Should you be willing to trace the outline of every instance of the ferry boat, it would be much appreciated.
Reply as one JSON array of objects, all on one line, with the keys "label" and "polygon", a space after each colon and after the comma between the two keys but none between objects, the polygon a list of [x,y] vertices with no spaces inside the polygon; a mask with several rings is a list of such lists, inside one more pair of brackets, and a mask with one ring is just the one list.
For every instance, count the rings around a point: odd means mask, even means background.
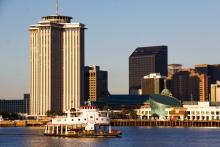
[{"label": "ferry boat", "polygon": [[112,130],[111,127],[110,122],[109,111],[101,111],[94,106],[82,106],[78,109],[73,108],[65,112],[65,116],[56,117],[52,119],[52,122],[50,122],[46,125],[44,135],[49,136],[53,136],[74,137],[120,137],[122,133],[118,130]]}]

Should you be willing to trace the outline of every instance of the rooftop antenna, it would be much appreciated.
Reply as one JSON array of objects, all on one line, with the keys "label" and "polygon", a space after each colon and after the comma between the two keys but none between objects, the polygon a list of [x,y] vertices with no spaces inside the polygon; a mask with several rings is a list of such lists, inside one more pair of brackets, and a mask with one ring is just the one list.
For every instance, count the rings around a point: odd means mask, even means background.
[{"label": "rooftop antenna", "polygon": [[59,15],[58,12],[58,0],[56,0],[56,15],[58,16]]}]

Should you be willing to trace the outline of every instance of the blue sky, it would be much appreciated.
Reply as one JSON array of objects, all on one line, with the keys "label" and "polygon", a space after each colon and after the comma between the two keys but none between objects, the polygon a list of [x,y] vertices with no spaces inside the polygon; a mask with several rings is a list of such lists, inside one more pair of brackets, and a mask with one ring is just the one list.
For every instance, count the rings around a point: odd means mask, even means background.
[{"label": "blue sky", "polygon": [[[212,64],[216,64],[220,63],[219,59],[220,39],[220,0],[185,0],[183,1],[177,0],[87,0],[59,0],[59,11],[61,15],[73,16],[73,21],[85,23],[88,28],[86,32],[85,55],[85,59],[86,65],[91,64],[100,65],[101,69],[109,71],[109,92],[117,94],[128,93],[128,57],[136,47],[156,45],[168,45],[168,58],[169,63],[180,63],[187,67],[194,67],[195,64],[205,63]],[[29,25],[37,23],[42,16],[55,14],[56,4],[56,0],[0,0],[0,68],[0,98],[22,98],[23,92],[29,92],[29,34],[28,29]]]}]

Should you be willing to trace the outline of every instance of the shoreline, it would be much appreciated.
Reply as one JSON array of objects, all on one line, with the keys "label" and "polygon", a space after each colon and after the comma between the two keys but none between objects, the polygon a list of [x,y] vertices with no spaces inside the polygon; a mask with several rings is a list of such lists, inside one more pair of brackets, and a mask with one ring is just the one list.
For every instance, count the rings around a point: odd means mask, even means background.
[{"label": "shoreline", "polygon": [[[186,120],[182,121],[178,120],[142,120],[124,119],[112,119],[111,122],[111,126],[140,126],[159,127],[215,127],[220,128],[220,120],[214,120],[210,121],[198,120],[190,121],[192,120]],[[0,127],[44,127],[47,123],[49,121],[43,120],[38,121],[36,120],[26,120],[12,121],[6,120],[8,121],[3,120],[5,121],[0,121]]]}]

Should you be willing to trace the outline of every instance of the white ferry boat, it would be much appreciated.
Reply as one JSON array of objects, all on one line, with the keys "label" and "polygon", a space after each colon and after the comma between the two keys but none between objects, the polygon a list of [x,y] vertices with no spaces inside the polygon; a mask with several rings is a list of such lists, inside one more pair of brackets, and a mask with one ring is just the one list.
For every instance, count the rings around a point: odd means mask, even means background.
[{"label": "white ferry boat", "polygon": [[53,118],[51,123],[50,121],[46,126],[44,135],[51,136],[58,136],[77,137],[117,137],[121,135],[121,132],[117,130],[113,130],[111,129],[109,113],[108,111],[102,111],[98,110],[95,106],[82,106],[78,109],[71,109],[65,112],[66,116],[57,117]]}]

